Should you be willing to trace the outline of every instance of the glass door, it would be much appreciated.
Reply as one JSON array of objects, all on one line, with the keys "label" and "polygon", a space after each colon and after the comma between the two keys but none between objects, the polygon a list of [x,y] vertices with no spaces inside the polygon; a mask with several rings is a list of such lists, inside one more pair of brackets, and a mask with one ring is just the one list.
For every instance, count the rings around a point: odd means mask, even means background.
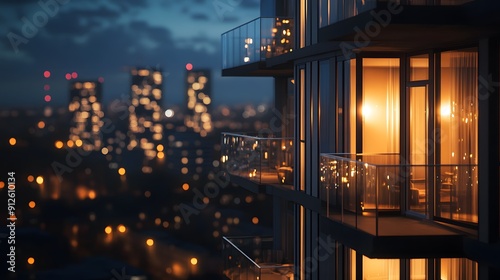
[{"label": "glass door", "polygon": [[429,143],[428,142],[429,137],[428,114],[428,85],[421,86],[412,86],[408,87],[409,112],[409,157],[408,161],[409,165],[407,171],[409,175],[408,186],[408,209],[423,215],[427,215],[428,211],[427,207],[428,195],[430,192],[430,186],[428,170]]},{"label": "glass door", "polygon": [[406,133],[406,151],[404,158],[405,168],[403,174],[406,179],[406,209],[411,213],[426,217],[430,217],[430,204],[433,187],[431,170],[430,166],[432,162],[433,153],[431,140],[432,122],[432,116],[430,113],[432,94],[430,91],[431,79],[431,60],[429,54],[419,54],[421,55],[410,56],[408,60],[406,106],[405,105]]}]

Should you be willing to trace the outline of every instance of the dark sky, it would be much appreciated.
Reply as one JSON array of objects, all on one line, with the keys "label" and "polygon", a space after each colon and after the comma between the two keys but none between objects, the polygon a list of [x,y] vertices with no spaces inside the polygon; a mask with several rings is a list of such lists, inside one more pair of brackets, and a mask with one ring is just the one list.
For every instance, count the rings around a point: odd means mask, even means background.
[{"label": "dark sky", "polygon": [[[78,79],[96,80],[100,77],[104,78],[104,103],[129,93],[129,70],[131,66],[160,66],[165,73],[164,88],[165,92],[164,105],[179,104],[183,101],[185,69],[186,63],[192,63],[195,68],[212,68],[214,104],[230,104],[271,102],[272,98],[272,78],[243,78],[221,77],[220,34],[259,16],[259,0],[30,0],[0,0],[0,107],[36,107],[44,105],[44,96],[48,93],[52,97],[50,104],[54,106],[65,106],[68,101],[68,82],[64,76],[68,73],[78,72]],[[49,79],[44,78],[45,69],[52,73]],[[43,90],[47,83],[51,87],[48,92]],[[46,7],[42,7],[39,2],[47,3]]]}]

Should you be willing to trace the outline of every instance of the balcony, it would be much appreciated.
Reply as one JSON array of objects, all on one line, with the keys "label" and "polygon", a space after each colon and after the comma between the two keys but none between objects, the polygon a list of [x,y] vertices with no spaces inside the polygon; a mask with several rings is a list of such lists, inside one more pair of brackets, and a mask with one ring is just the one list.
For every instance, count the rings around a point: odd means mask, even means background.
[{"label": "balcony", "polygon": [[241,66],[254,64],[265,61],[266,59],[278,56],[287,53],[292,52],[294,41],[294,21],[290,18],[264,18],[260,17],[227,32],[222,34],[222,66],[223,70]]},{"label": "balcony", "polygon": [[321,0],[320,9],[320,13],[321,17],[320,22],[320,27],[324,27],[358,15],[364,12],[376,9],[377,8],[386,8],[389,2],[393,3],[393,5],[412,6],[456,6],[464,4],[468,2],[472,2],[474,0],[395,0],[391,1],[385,0],[366,0],[362,1],[342,0]]},{"label": "balcony", "polygon": [[422,257],[463,256],[463,238],[467,236],[474,237],[478,232],[471,227],[452,228],[427,218],[431,217],[449,224],[477,224],[477,165],[444,164],[436,165],[401,164],[402,158],[397,154],[381,154],[377,155],[357,154],[322,154],[320,160],[320,197],[322,205],[321,210],[324,215],[321,221],[322,225],[334,234],[335,239],[370,257],[407,257],[418,258]]},{"label": "balcony", "polygon": [[[438,48],[450,42],[476,40],[482,36],[486,37],[496,32],[493,26],[489,26],[486,16],[497,13],[498,9],[490,12],[481,5],[481,1],[467,0],[365,0],[361,1],[341,0],[321,0],[320,7],[320,28],[318,32],[318,39],[320,43],[327,43],[342,42],[340,46],[346,55],[346,50],[365,51],[402,51],[409,52],[424,49]],[[440,35],[448,34],[444,37]]]},{"label": "balcony", "polygon": [[224,273],[230,280],[245,280],[249,279],[268,280],[294,280],[294,271],[292,263],[284,263],[282,250],[273,250],[273,239],[265,237],[251,237],[233,238],[223,237],[223,247],[222,247],[224,262]]},{"label": "balcony", "polygon": [[274,184],[293,185],[293,138],[276,138],[272,135],[265,137],[260,137],[247,135],[228,133],[222,133],[221,138],[221,153],[222,157],[221,160],[223,169],[231,175],[240,177],[253,182],[259,185],[270,184]]},{"label": "balcony", "polygon": [[[321,158],[321,198],[327,217],[375,236],[384,235],[405,235],[420,234],[413,229],[402,227],[396,221],[406,220],[401,215],[402,202],[402,191],[407,190],[407,210],[425,217],[432,216],[430,212],[431,204],[435,201],[435,217],[468,223],[477,223],[477,170],[477,165],[420,165],[400,164],[400,156],[396,154],[375,155],[323,154]],[[420,233],[425,234],[425,230]]]}]

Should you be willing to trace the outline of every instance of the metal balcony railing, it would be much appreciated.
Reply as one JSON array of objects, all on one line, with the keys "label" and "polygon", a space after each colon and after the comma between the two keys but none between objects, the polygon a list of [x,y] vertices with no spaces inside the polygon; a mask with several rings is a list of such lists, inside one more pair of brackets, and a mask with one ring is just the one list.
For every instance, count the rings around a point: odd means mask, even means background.
[{"label": "metal balcony railing", "polygon": [[258,137],[254,136],[230,133],[222,133],[221,140],[221,160],[224,170],[230,174],[246,178],[260,184],[280,184],[293,185],[293,138],[276,138],[271,135],[267,137]]},{"label": "metal balcony railing", "polygon": [[234,280],[292,280],[294,279],[294,271],[292,263],[283,263],[283,255],[281,251],[272,249],[273,243],[273,239],[269,237],[245,237],[233,238],[223,237],[223,245],[222,250],[224,261],[224,273],[229,279]]},{"label": "metal balcony railing", "polygon": [[[407,205],[407,209],[426,216],[433,215],[447,219],[474,223],[477,222],[477,209],[478,169],[477,165],[455,164],[423,165],[401,164],[400,156],[396,154],[373,155],[359,154],[322,154],[320,166],[320,197],[324,207],[326,216],[332,219],[364,231],[374,235],[383,235],[387,228],[395,226],[384,222],[381,217],[387,217],[390,212],[398,216],[401,212],[401,192],[405,191],[405,201]],[[434,213],[429,213],[430,207],[435,205]]]},{"label": "metal balcony railing", "polygon": [[222,68],[226,69],[262,61],[268,58],[278,56],[292,51],[294,42],[294,23],[293,19],[280,17],[272,18],[266,18],[260,17],[222,34]]}]

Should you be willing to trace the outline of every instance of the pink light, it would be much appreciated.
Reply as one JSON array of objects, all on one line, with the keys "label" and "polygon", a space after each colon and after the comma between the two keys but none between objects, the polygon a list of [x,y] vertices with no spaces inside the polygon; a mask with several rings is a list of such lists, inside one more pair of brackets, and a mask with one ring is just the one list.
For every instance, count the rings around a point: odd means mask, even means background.
[{"label": "pink light", "polygon": [[51,96],[49,95],[45,95],[44,99],[46,102],[50,102],[51,100]]},{"label": "pink light", "polygon": [[79,76],[78,75],[77,72],[73,72],[71,75],[72,78],[75,79]]},{"label": "pink light", "polygon": [[51,76],[51,72],[47,70],[45,71],[44,72],[44,76],[45,78],[49,78]]},{"label": "pink light", "polygon": [[67,73],[65,76],[66,80],[70,80],[72,76],[70,73]]},{"label": "pink light", "polygon": [[49,91],[50,89],[50,85],[46,84],[45,86],[44,84],[44,89],[45,91]]},{"label": "pink light", "polygon": [[193,69],[193,65],[191,63],[187,63],[189,64],[186,64],[186,68],[189,72],[190,71]]},{"label": "pink light", "polygon": [[99,77],[98,79],[99,83],[103,83],[104,82],[104,78],[103,77]]}]

